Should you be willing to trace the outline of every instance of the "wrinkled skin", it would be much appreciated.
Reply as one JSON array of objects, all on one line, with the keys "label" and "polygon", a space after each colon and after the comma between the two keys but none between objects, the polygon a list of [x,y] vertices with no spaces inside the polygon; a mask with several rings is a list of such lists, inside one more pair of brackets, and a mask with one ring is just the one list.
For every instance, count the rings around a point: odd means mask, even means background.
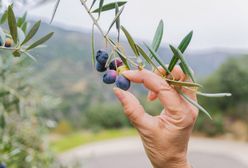
[{"label": "wrinkled skin", "polygon": [[[132,93],[115,88],[114,89],[115,94],[121,103],[124,109],[126,115],[138,131],[143,143],[146,153],[154,168],[191,168],[190,164],[187,159],[187,151],[189,139],[198,114],[198,110],[177,93],[175,89],[166,82],[160,75],[161,73],[165,75],[164,69],[159,68],[160,73],[156,72],[152,72],[144,69],[144,70],[126,71],[122,74],[132,82],[143,84],[149,91],[148,96],[148,100],[152,101],[158,99],[164,108],[159,116],[152,116],[146,113],[143,107],[138,100]],[[185,81],[186,77],[179,67],[175,67],[172,72],[172,74],[176,80]],[[195,92],[190,90],[182,89],[182,91],[192,99],[197,101]]]}]

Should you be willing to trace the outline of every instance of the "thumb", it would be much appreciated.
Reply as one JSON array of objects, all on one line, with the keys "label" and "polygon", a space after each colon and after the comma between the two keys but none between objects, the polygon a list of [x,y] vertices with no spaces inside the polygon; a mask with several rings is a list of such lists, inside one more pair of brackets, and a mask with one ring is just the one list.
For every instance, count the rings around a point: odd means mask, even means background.
[{"label": "thumb", "polygon": [[118,98],[122,105],[124,109],[125,114],[128,118],[134,125],[136,127],[144,126],[144,120],[146,116],[146,114],[143,107],[141,105],[137,98],[132,94],[130,92],[124,91],[118,88],[114,88],[113,90],[117,98]]}]

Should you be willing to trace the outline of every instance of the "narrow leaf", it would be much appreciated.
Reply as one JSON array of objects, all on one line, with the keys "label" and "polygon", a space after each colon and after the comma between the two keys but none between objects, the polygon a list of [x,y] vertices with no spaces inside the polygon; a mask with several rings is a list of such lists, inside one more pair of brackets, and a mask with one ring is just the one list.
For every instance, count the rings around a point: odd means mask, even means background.
[{"label": "narrow leaf", "polygon": [[95,33],[94,26],[96,25],[93,24],[92,28],[91,41],[92,56],[92,64],[94,68],[95,66],[95,40],[94,37],[95,39],[94,34]]},{"label": "narrow leaf", "polygon": [[99,18],[101,14],[103,6],[104,0],[100,0],[99,4],[98,17]]},{"label": "narrow leaf", "polygon": [[195,88],[195,87],[199,88],[197,87],[201,87],[203,86],[197,83],[187,82],[178,81],[167,79],[165,80],[170,84],[177,86],[193,87]]},{"label": "narrow leaf", "polygon": [[138,45],[136,45],[138,50],[141,55],[147,62],[148,63],[153,67],[153,68],[158,70],[156,65],[150,58],[142,48]]},{"label": "narrow leaf", "polygon": [[3,14],[0,21],[0,24],[2,24],[6,22],[8,15],[8,10],[6,10]]},{"label": "narrow leaf", "polygon": [[155,59],[162,68],[169,74],[170,72],[166,66],[160,61],[159,57],[155,51],[145,43],[145,45],[152,55],[154,59],[155,57]]},{"label": "narrow leaf", "polygon": [[184,70],[185,70],[187,75],[191,78],[194,83],[195,81],[195,79],[191,69],[188,64],[184,58],[184,57],[179,49],[177,49],[171,45],[170,46],[170,47],[175,57],[176,57],[180,60],[182,64],[180,65],[182,65]]},{"label": "narrow leaf", "polygon": [[26,33],[28,25],[28,23],[26,21],[22,26],[21,28],[26,35]]},{"label": "narrow leaf", "polygon": [[121,27],[121,28],[125,35],[129,43],[129,44],[133,51],[136,56],[139,56],[139,53],[136,45],[133,39],[128,31],[122,26]]},{"label": "narrow leaf", "polygon": [[155,34],[153,39],[152,46],[153,50],[156,52],[158,49],[161,43],[163,35],[164,28],[164,24],[162,20],[161,20],[158,26]]},{"label": "narrow leaf", "polygon": [[207,93],[197,92],[197,96],[198,95],[206,97],[217,97],[215,98],[222,97],[229,97],[233,95],[230,93]]},{"label": "narrow leaf", "polygon": [[18,39],[17,26],[16,22],[16,18],[14,14],[13,10],[11,6],[9,6],[8,9],[8,22],[10,33],[15,43],[17,43]]},{"label": "narrow leaf", "polygon": [[205,109],[200,105],[196,102],[190,98],[181,91],[178,89],[177,89],[180,95],[182,95],[184,98],[186,100],[201,111],[204,112],[212,121],[212,118],[208,111]]},{"label": "narrow leaf", "polygon": [[47,41],[53,36],[54,32],[52,32],[50,33],[38,40],[32,44],[26,49],[27,51],[36,47],[46,42]]},{"label": "narrow leaf", "polygon": [[106,34],[108,34],[111,29],[115,23],[116,21],[116,24],[118,20],[119,22],[119,18],[124,9],[124,5],[121,9],[116,15],[109,28]]},{"label": "narrow leaf", "polygon": [[[107,11],[115,9],[115,2],[107,4],[103,6],[102,7],[101,12]],[[121,2],[117,2],[118,6],[120,7],[126,4],[128,2],[124,1],[119,1]],[[98,8],[94,10],[93,9],[92,13],[98,13],[100,10],[100,8]]]},{"label": "narrow leaf", "polygon": [[[179,45],[178,49],[183,53],[184,53],[191,41],[193,35],[193,31],[190,32],[190,33],[186,35],[184,39],[183,39]],[[174,56],[173,56],[172,60],[170,61],[169,68],[167,68],[171,71],[172,71],[174,67],[177,63],[178,62],[178,58]]]},{"label": "narrow leaf", "polygon": [[35,23],[28,33],[26,37],[22,42],[21,45],[23,45],[33,38],[33,37],[37,32],[40,26],[41,22],[42,21],[39,21]]},{"label": "narrow leaf", "polygon": [[20,27],[25,23],[27,15],[27,12],[25,12],[23,16],[18,18],[17,25],[19,27]]},{"label": "narrow leaf", "polygon": [[54,10],[52,16],[50,23],[50,25],[53,21],[58,8],[59,4],[60,4],[60,0],[56,0],[58,1],[56,2]]},{"label": "narrow leaf", "polygon": [[94,5],[96,1],[97,0],[93,0],[92,5],[91,3],[90,11]]},{"label": "narrow leaf", "polygon": [[[121,27],[120,22],[120,18],[119,16],[116,20],[116,27],[118,35],[117,36],[117,40],[119,43],[120,39],[120,25]],[[117,1],[115,4],[115,15],[117,16],[119,12],[119,7]]]}]

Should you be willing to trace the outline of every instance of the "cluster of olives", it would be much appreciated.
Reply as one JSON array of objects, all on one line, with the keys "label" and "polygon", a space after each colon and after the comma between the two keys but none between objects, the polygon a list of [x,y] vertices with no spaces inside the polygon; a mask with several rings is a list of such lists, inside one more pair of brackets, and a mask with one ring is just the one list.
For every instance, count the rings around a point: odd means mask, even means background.
[{"label": "cluster of olives", "polygon": [[128,90],[130,87],[130,80],[129,80],[121,74],[123,72],[128,69],[123,63],[120,59],[115,59],[110,63],[108,67],[106,67],[107,60],[109,59],[109,56],[107,52],[103,50],[99,50],[96,55],[96,70],[99,72],[103,72],[107,71],[103,76],[103,82],[106,84],[111,84],[115,83],[117,87],[124,90]]}]

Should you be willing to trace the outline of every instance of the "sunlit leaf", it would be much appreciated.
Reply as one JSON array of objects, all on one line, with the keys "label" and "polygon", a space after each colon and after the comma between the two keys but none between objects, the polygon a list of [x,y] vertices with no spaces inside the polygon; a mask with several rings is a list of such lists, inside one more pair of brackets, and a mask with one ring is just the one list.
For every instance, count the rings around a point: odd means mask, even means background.
[{"label": "sunlit leaf", "polygon": [[229,97],[233,95],[230,93],[207,93],[197,92],[197,96],[198,95],[206,97],[217,97],[215,98],[222,97]]},{"label": "sunlit leaf", "polygon": [[[103,6],[102,7],[101,12],[107,11],[115,9],[115,2],[107,4]],[[119,1],[121,2],[117,2],[118,6],[120,7],[126,4],[128,2],[124,1]],[[98,8],[94,10],[93,9],[92,13],[98,13],[100,10],[100,8]]]},{"label": "sunlit leaf", "polygon": [[195,101],[190,98],[180,90],[178,89],[176,90],[180,93],[179,94],[183,96],[185,100],[186,100],[191,104],[197,108],[201,111],[204,112],[212,121],[212,118],[208,111],[205,109]]},{"label": "sunlit leaf", "polygon": [[192,79],[193,82],[195,82],[195,79],[192,71],[188,64],[184,58],[184,57],[179,49],[176,48],[171,45],[170,46],[170,47],[175,57],[177,57],[181,62],[181,66],[182,64],[183,68],[188,76]]},{"label": "sunlit leaf", "polygon": [[155,57],[155,59],[162,68],[169,74],[170,72],[166,66],[160,61],[159,57],[155,51],[145,43],[145,45],[150,52],[153,57],[154,59]]},{"label": "sunlit leaf", "polygon": [[[116,22],[117,24],[117,20],[119,22],[119,18],[124,9],[124,5],[121,9],[116,15],[109,28],[106,34],[108,34],[111,29]],[[118,24],[119,24],[120,23],[118,23]]]},{"label": "sunlit leaf", "polygon": [[17,43],[18,39],[17,26],[16,22],[16,18],[15,15],[11,6],[9,6],[8,9],[8,22],[10,33],[15,43]]},{"label": "sunlit leaf", "polygon": [[41,22],[42,21],[37,21],[33,26],[28,33],[26,37],[22,42],[21,45],[23,45],[33,38],[33,37],[37,32],[40,26]]},{"label": "sunlit leaf", "polygon": [[29,46],[26,50],[30,50],[46,42],[47,41],[53,36],[54,32],[52,32],[48,34],[35,42]]},{"label": "sunlit leaf", "polygon": [[92,56],[92,64],[94,68],[95,66],[95,38],[94,40],[95,36],[94,38],[95,30],[94,29],[95,25],[93,23],[92,29],[91,38],[91,42]]},{"label": "sunlit leaf", "polygon": [[153,40],[152,45],[151,45],[154,51],[157,51],[161,43],[163,35],[164,28],[164,24],[162,20],[161,20],[158,26],[155,34]]},{"label": "sunlit leaf", "polygon": [[133,51],[136,56],[139,56],[139,53],[136,45],[133,39],[128,31],[122,26],[121,27],[121,28],[125,35],[129,43],[129,44]]},{"label": "sunlit leaf", "polygon": [[50,25],[53,21],[58,8],[59,4],[60,4],[60,0],[56,0],[58,1],[56,2],[54,10],[52,16],[50,23]]},{"label": "sunlit leaf", "polygon": [[[190,33],[185,36],[185,37],[181,42],[178,47],[179,50],[183,53],[184,53],[191,41],[193,35],[193,31],[190,32]],[[170,61],[169,68],[167,68],[171,71],[172,71],[174,67],[177,63],[178,62],[178,58],[174,56],[173,56],[172,60]]]}]

